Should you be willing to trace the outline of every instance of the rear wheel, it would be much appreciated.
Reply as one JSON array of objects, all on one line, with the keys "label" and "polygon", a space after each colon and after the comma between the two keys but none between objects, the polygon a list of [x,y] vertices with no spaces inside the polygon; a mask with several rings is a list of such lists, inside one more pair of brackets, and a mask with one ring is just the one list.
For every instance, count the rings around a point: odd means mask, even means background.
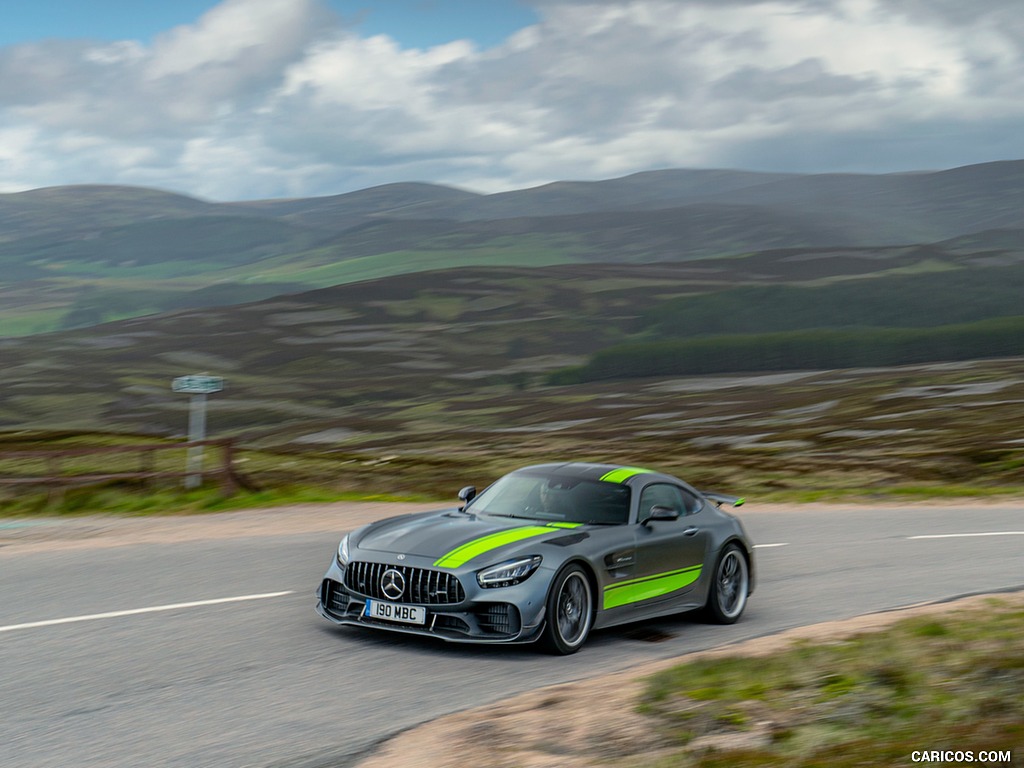
[{"label": "rear wheel", "polygon": [[706,614],[714,623],[731,624],[737,621],[745,608],[749,589],[749,567],[745,556],[737,545],[731,543],[722,551],[716,564],[706,606]]},{"label": "rear wheel", "polygon": [[576,564],[570,564],[558,573],[553,582],[547,598],[546,612],[547,622],[542,641],[547,651],[561,655],[573,654],[583,645],[591,629],[593,618],[593,594],[590,582],[583,568]]}]

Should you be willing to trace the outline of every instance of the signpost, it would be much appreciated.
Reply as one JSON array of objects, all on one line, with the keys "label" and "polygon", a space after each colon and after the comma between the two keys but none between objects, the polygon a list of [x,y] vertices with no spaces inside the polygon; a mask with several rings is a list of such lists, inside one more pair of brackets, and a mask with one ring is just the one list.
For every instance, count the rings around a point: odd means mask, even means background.
[{"label": "signpost", "polygon": [[[204,440],[206,431],[206,396],[223,390],[224,380],[220,377],[202,374],[177,377],[172,382],[172,391],[191,395],[189,416],[188,439],[190,443]],[[193,446],[188,449],[186,468],[188,474],[185,479],[185,489],[197,488],[201,482],[203,446]]]}]

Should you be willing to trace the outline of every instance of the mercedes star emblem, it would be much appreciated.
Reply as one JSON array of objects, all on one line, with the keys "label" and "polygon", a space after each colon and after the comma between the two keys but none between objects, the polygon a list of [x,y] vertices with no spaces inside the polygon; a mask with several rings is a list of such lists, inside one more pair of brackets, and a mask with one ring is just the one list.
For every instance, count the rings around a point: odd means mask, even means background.
[{"label": "mercedes star emblem", "polygon": [[397,570],[393,568],[389,568],[381,576],[380,586],[384,596],[393,601],[400,599],[404,593],[405,589],[405,580],[402,574]]}]

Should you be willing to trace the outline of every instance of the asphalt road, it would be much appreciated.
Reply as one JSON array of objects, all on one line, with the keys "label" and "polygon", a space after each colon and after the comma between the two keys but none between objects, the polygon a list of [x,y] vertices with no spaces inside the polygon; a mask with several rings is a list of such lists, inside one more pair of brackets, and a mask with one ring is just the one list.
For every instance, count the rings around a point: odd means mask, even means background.
[{"label": "asphalt road", "polygon": [[1024,507],[1008,507],[750,511],[742,517],[758,545],[759,586],[742,621],[731,627],[709,626],[687,616],[595,633],[580,654],[565,658],[546,657],[530,649],[452,645],[330,626],[315,615],[313,591],[334,552],[338,535],[304,534],[45,551],[0,547],[0,764],[6,768],[179,766],[332,768],[355,764],[376,742],[394,732],[453,711],[491,702],[511,693],[622,669],[638,662],[673,656],[803,625],[973,593],[1024,587]]}]

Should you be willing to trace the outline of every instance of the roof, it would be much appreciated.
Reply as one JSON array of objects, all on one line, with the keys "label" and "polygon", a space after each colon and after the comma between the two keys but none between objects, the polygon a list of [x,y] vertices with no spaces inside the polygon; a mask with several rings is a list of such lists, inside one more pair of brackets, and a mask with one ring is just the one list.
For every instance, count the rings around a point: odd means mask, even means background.
[{"label": "roof", "polygon": [[612,464],[576,462],[567,463],[553,463],[529,466],[515,471],[527,473],[555,474],[593,481],[602,481],[617,483],[623,483],[639,474],[659,474],[650,470],[637,467]]}]

